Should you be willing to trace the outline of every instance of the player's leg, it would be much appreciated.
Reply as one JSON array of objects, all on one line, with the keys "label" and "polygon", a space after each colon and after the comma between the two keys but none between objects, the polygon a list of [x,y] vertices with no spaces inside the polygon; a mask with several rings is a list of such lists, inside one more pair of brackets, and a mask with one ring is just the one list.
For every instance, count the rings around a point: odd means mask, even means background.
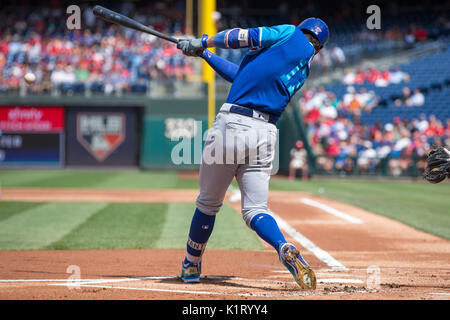
[{"label": "player's leg", "polygon": [[270,174],[272,169],[272,162],[274,158],[277,130],[275,126],[256,119],[251,119],[252,132],[248,134],[246,147],[248,150],[246,157],[245,163],[239,166],[236,173],[236,179],[240,187],[241,193],[242,216],[247,225],[278,252],[280,246],[287,242],[279,229],[275,220],[270,214],[267,206],[269,187]]},{"label": "player's leg", "polygon": [[241,191],[241,196],[242,216],[248,227],[255,231],[257,235],[269,244],[278,252],[280,248],[286,241],[275,220],[270,213],[267,204],[268,198],[270,174],[265,170],[258,169],[247,165],[239,167],[236,177],[238,183]]},{"label": "player's leg", "polygon": [[289,270],[300,287],[304,289],[315,289],[316,285],[316,278],[314,272],[301,255],[299,250],[292,244],[286,241],[276,221],[267,208],[268,190],[269,179],[270,175],[264,171],[257,171],[246,166],[238,169],[238,174],[236,177],[241,190],[242,213],[244,219],[249,227],[257,233],[259,237],[271,245],[277,251],[281,263]]},{"label": "player's leg", "polygon": [[315,289],[316,283],[316,279],[313,271],[302,257],[299,251],[294,245],[287,243],[275,219],[270,213],[267,206],[268,198],[270,174],[272,167],[275,141],[271,132],[265,133],[263,129],[258,135],[258,154],[256,163],[251,163],[239,166],[236,176],[241,192],[242,214],[244,219],[248,226],[258,234],[258,236],[271,245],[277,252],[282,263],[291,273],[296,281],[302,288],[309,289]]},{"label": "player's leg", "polygon": [[232,166],[222,165],[203,165],[202,163],[199,176],[200,192],[196,204],[197,207],[192,218],[186,248],[186,254],[183,263],[182,272],[181,276],[185,282],[199,282],[201,270],[201,263],[203,254],[214,227],[215,218],[222,204],[226,191],[234,176],[234,170]]},{"label": "player's leg", "polygon": [[221,207],[227,190],[235,174],[236,165],[232,164],[226,164],[223,160],[223,136],[221,132],[225,127],[225,122],[222,115],[218,115],[213,127],[210,131],[206,140],[200,168],[199,180],[200,192],[196,202],[197,207],[192,218],[189,233],[186,249],[186,254],[182,266],[181,278],[186,282],[199,282],[201,267],[202,256],[213,230],[216,215]]}]

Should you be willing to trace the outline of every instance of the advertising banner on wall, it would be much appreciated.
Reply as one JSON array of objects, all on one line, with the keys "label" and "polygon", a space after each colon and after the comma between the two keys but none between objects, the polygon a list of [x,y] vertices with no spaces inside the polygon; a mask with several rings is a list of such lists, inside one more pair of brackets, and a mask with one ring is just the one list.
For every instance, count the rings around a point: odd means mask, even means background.
[{"label": "advertising banner on wall", "polygon": [[59,167],[63,165],[64,159],[64,145],[65,113],[63,107],[28,106],[0,106],[0,167]]},{"label": "advertising banner on wall", "polygon": [[138,163],[138,153],[139,141],[137,116],[138,108],[79,107],[71,107],[67,109],[67,164],[77,166],[136,166]]},{"label": "advertising banner on wall", "polygon": [[3,132],[60,132],[64,130],[64,107],[28,107],[18,106],[14,107],[8,106],[0,106],[0,130]]}]

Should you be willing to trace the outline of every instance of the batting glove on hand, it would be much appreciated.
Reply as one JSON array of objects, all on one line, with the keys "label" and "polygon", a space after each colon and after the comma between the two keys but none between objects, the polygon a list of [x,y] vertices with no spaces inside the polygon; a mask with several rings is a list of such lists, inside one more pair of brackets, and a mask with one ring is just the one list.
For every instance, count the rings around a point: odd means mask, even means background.
[{"label": "batting glove on hand", "polygon": [[202,39],[183,39],[178,42],[177,47],[177,48],[182,50],[183,54],[187,55],[188,56],[193,56],[202,57],[203,53],[203,51],[205,48],[205,40],[208,38],[204,36]]}]

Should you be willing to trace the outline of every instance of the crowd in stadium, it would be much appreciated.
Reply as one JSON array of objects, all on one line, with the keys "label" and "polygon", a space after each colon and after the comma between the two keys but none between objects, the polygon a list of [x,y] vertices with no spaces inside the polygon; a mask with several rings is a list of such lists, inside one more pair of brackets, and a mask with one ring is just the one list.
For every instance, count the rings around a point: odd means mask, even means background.
[{"label": "crowd in stadium", "polygon": [[427,118],[424,114],[417,119],[408,120],[395,117],[392,123],[369,125],[358,124],[343,116],[338,115],[334,118],[321,115],[316,119],[306,118],[308,140],[315,154],[327,157],[319,157],[317,165],[320,170],[331,173],[335,171],[346,174],[353,174],[357,165],[359,173],[376,173],[383,159],[388,159],[389,174],[396,176],[408,173],[413,162],[411,156],[418,156],[418,169],[423,171],[424,158],[432,146],[448,145],[450,141],[450,118],[444,123],[432,115]]},{"label": "crowd in stadium", "polygon": [[419,171],[423,170],[424,158],[432,145],[448,145],[450,141],[450,119],[442,120],[432,115],[426,116],[425,111],[419,117],[408,120],[396,116],[382,124],[378,121],[373,125],[361,123],[361,113],[370,114],[379,103],[380,99],[373,90],[366,90],[365,83],[383,87],[393,84],[404,86],[401,95],[393,101],[395,106],[423,106],[426,99],[425,95],[416,87],[412,92],[407,85],[411,75],[396,67],[391,70],[385,69],[381,71],[369,66],[366,70],[359,68],[354,72],[346,69],[341,82],[348,86],[344,95],[339,96],[323,87],[305,90],[298,103],[299,110],[302,114],[307,130],[308,139],[315,154],[320,156],[317,162],[318,169],[326,172],[348,174],[355,173],[355,168],[360,173],[379,173],[382,165],[388,173],[395,176],[410,173],[413,162],[412,156],[416,156],[418,160],[417,165]]},{"label": "crowd in stadium", "polygon": [[409,80],[409,74],[401,70],[397,65],[392,72],[387,67],[380,70],[370,65],[365,71],[362,67],[358,67],[356,71],[353,71],[347,68],[344,71],[344,75],[342,79],[342,83],[348,85],[357,85],[367,83],[371,83],[378,87],[384,87],[390,84],[396,84],[410,81]]},{"label": "crowd in stadium", "polygon": [[[9,15],[7,11],[0,12],[0,84],[0,91],[18,91],[23,76],[28,70],[36,74],[36,81],[31,90],[37,93],[49,92],[54,87],[63,86],[75,90],[87,82],[107,94],[116,91],[129,91],[132,85],[143,83],[150,79],[182,79],[193,73],[193,60],[182,55],[175,45],[152,36],[112,25],[95,18],[91,10],[83,10],[82,22],[83,28],[79,30],[67,30],[66,25],[66,13],[63,7],[56,6],[52,8],[43,8],[38,11],[21,11],[15,15]],[[163,32],[172,33],[176,36],[181,37],[180,13],[183,18],[183,10],[163,8],[154,3],[147,6],[146,12],[154,10],[153,16],[143,13],[135,18]],[[133,3],[125,2],[121,12],[133,11]]]},{"label": "crowd in stadium", "polygon": [[[34,11],[32,6],[25,6],[18,10],[2,10],[0,16],[0,92],[13,92],[19,90],[22,77],[28,71],[35,72],[37,79],[30,91],[38,93],[49,92],[56,87],[68,91],[83,91],[88,83],[93,90],[108,94],[114,92],[130,91],[137,92],[136,86],[145,85],[149,79],[185,79],[194,73],[194,59],[183,56],[173,45],[157,38],[106,23],[94,17],[90,7],[82,4],[82,30],[68,30],[66,26],[65,2],[61,0],[51,0],[47,6]],[[183,38],[185,13],[184,1],[174,1],[169,4],[163,0],[149,3],[128,2],[116,3],[114,8],[125,14],[135,13],[135,19],[160,31]],[[228,10],[218,22],[218,28],[222,29],[238,26],[249,27],[261,23],[265,25],[280,23],[289,23],[298,24],[299,18],[288,2],[282,0],[277,12],[278,20],[268,19],[259,21],[242,11],[246,3],[238,10],[246,19],[233,20],[236,4],[232,1],[219,4]],[[371,41],[370,36],[390,40],[400,38],[410,42],[423,41],[427,36],[426,29],[412,24],[409,29],[401,29],[395,26],[367,34],[367,30],[356,31],[349,37],[354,41]],[[331,41],[329,46],[323,50],[313,61],[316,70],[323,72],[332,67],[345,66],[347,61],[346,50]],[[219,53],[225,58],[230,58],[231,53],[220,49]],[[383,86],[385,72],[376,83]],[[352,75],[349,71],[346,81],[351,82]],[[236,62],[241,59],[243,55],[234,55]],[[353,82],[361,81],[356,73]],[[318,10],[309,5],[308,10]],[[344,18],[339,16],[333,19],[338,20]],[[340,38],[336,33],[335,38]]]},{"label": "crowd in stadium", "polygon": [[422,106],[425,102],[425,97],[420,89],[416,88],[412,91],[408,86],[409,74],[402,71],[397,65],[392,72],[386,68],[380,71],[374,67],[370,66],[365,71],[361,66],[354,72],[349,69],[345,69],[342,83],[347,85],[346,93],[342,96],[337,97],[333,92],[327,91],[322,86],[317,90],[313,89],[305,90],[302,97],[299,102],[300,109],[305,116],[307,122],[313,122],[320,116],[336,119],[340,110],[346,110],[355,116],[360,116],[362,111],[369,112],[379,104],[380,98],[374,90],[369,90],[361,85],[357,91],[354,85],[374,84],[377,87],[385,87],[391,84],[405,83],[401,94],[403,95],[395,100],[395,104],[399,106]]}]

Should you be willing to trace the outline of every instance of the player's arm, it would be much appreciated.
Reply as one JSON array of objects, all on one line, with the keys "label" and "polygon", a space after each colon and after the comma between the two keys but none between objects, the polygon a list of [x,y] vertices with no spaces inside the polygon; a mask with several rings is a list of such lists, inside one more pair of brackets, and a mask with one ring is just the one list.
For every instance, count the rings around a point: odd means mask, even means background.
[{"label": "player's arm", "polygon": [[236,75],[239,69],[239,66],[222,58],[218,56],[206,49],[203,52],[203,58],[221,77],[230,82],[233,82]]},{"label": "player's arm", "polygon": [[253,28],[247,29],[236,28],[224,30],[209,38],[203,40],[203,46],[206,48],[216,47],[226,49],[233,49],[258,47],[260,44],[259,32],[259,28]]},{"label": "player's arm", "polygon": [[214,47],[226,49],[253,48],[266,48],[286,40],[294,33],[296,27],[292,25],[278,25],[280,26],[268,27],[262,27],[245,29],[237,28],[224,30],[211,37],[204,35],[201,39],[183,40],[178,43],[178,48],[182,50],[184,54],[191,56],[201,56],[204,49]]},{"label": "player's arm", "polygon": [[286,40],[292,35],[295,30],[295,26],[291,25],[278,25],[280,26],[268,27],[261,27],[245,29],[238,28],[230,29],[222,31],[210,38],[202,39],[203,45],[206,47],[217,47],[227,49],[252,48],[267,48],[281,41]]}]

